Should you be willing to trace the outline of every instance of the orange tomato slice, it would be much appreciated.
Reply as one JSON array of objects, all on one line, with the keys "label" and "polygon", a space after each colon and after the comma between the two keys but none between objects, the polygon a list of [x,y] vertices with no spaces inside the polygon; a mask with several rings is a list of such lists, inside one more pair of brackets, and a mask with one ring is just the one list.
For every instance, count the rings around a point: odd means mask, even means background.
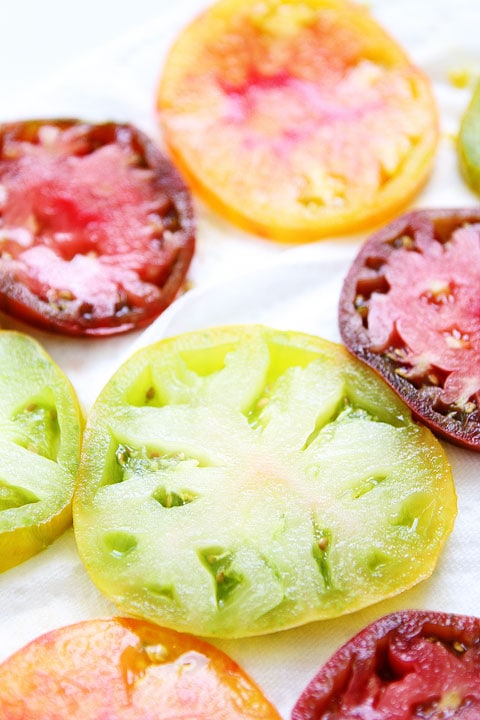
[{"label": "orange tomato slice", "polygon": [[72,720],[99,720],[104,717],[119,720],[209,720],[280,720],[280,716],[255,684],[237,664],[220,650],[201,640],[134,619],[112,618],[86,621],[52,631],[36,639],[13,655],[0,666],[0,717],[10,720],[58,720],[63,717]]},{"label": "orange tomato slice", "polygon": [[252,232],[280,240],[299,242],[359,230],[385,221],[410,202],[429,176],[438,140],[438,117],[430,83],[393,38],[389,36],[364,7],[342,0],[220,0],[184,29],[168,55],[157,94],[157,107],[167,146],[192,187],[220,213]]}]

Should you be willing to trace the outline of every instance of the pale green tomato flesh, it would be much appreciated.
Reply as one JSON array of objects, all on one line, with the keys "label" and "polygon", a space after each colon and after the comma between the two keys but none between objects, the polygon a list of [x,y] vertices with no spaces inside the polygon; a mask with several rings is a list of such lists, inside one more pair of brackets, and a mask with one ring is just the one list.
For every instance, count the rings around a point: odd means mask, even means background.
[{"label": "pale green tomato flesh", "polygon": [[464,177],[470,188],[478,194],[480,191],[480,81],[475,89],[470,102],[462,118],[459,131],[457,145],[458,155],[460,167]]},{"label": "pale green tomato flesh", "polygon": [[236,637],[265,633],[349,612],[404,590],[431,574],[456,515],[456,498],[449,465],[441,445],[428,430],[414,423],[407,408],[381,380],[339,346],[312,336],[255,326],[238,326],[199,331],[159,342],[139,351],[121,367],[98,398],[88,422],[74,506],[74,524],[79,552],[93,580],[122,610],[172,628],[205,636]]},{"label": "pale green tomato flesh", "polygon": [[0,455],[2,459],[0,470],[0,571],[5,570],[24,561],[51,543],[71,522],[71,503],[79,461],[83,420],[75,391],[64,374],[36,341],[24,334],[11,331],[0,331]]}]

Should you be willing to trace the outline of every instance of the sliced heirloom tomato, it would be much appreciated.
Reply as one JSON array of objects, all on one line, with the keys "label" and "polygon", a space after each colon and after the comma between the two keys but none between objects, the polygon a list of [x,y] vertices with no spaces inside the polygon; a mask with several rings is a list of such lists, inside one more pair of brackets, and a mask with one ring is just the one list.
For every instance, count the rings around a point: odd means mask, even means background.
[{"label": "sliced heirloom tomato", "polygon": [[213,328],[161,341],[136,352],[118,371],[100,394],[89,417],[74,501],[74,527],[80,555],[96,586],[125,612],[180,630],[206,636],[237,637],[271,632],[317,619],[335,617],[398,593],[430,575],[455,519],[456,501],[450,468],[441,445],[427,429],[412,422],[408,409],[382,380],[340,346],[309,335],[249,325]]},{"label": "sliced heirloom tomato", "polygon": [[471,100],[462,118],[457,143],[457,148],[460,168],[467,183],[477,194],[480,194],[480,81],[475,89]]},{"label": "sliced heirloom tomato", "polygon": [[62,372],[36,341],[20,333],[0,330],[0,455],[1,459],[0,480],[0,572],[17,565],[45,548],[71,524],[71,503],[79,460],[83,421],[79,405],[73,388]]},{"label": "sliced heirloom tomato", "polygon": [[105,335],[123,332],[144,326],[161,313],[177,294],[185,278],[194,249],[194,220],[189,192],[170,162],[146,135],[131,125],[113,123],[91,124],[77,120],[34,120],[0,125],[0,308],[8,313],[47,329],[73,335]]},{"label": "sliced heirloom tomato", "polygon": [[406,205],[424,183],[430,171],[438,140],[437,111],[428,79],[410,61],[403,49],[382,29],[364,6],[341,0],[219,0],[182,31],[167,58],[158,91],[159,118],[169,150],[195,190],[219,212],[248,230],[280,240],[299,242],[352,231],[390,219]]},{"label": "sliced heirloom tomato", "polygon": [[476,450],[480,449],[480,298],[478,290],[480,282],[480,209],[437,209],[416,211],[402,216],[371,237],[364,245],[355,259],[345,280],[339,304],[339,321],[341,336],[346,346],[363,361],[377,370],[409,405],[416,415],[442,437]]},{"label": "sliced heirloom tomato", "polygon": [[349,641],[332,656],[307,687],[292,710],[292,720],[398,720],[477,720],[480,715],[480,618],[436,612],[407,610],[388,615],[371,624]]},{"label": "sliced heirloom tomato", "polygon": [[220,650],[201,640],[134,619],[113,618],[85,621],[52,631],[31,642],[0,665],[0,719],[7,720],[97,720],[103,719],[122,720],[281,720],[278,714],[256,685],[238,665]]}]

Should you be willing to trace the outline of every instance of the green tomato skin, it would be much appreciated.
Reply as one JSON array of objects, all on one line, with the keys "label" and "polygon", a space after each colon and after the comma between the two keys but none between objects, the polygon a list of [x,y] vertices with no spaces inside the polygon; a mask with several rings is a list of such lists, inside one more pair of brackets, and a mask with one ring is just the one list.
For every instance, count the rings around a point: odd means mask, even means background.
[{"label": "green tomato skin", "polygon": [[0,445],[2,456],[2,468],[0,472],[0,571],[6,570],[25,561],[48,546],[72,523],[71,504],[80,457],[80,452],[84,421],[78,400],[70,382],[37,341],[23,333],[1,330],[0,335]]},{"label": "green tomato skin", "polygon": [[233,326],[196,332],[159,342],[138,352],[123,365],[101,393],[88,420],[77,489],[74,498],[74,527],[80,555],[95,584],[124,611],[178,630],[206,636],[237,637],[267,633],[353,611],[403,591],[431,574],[456,516],[456,497],[450,468],[444,450],[431,432],[413,421],[408,409],[382,380],[340,346],[309,335],[254,326]]}]

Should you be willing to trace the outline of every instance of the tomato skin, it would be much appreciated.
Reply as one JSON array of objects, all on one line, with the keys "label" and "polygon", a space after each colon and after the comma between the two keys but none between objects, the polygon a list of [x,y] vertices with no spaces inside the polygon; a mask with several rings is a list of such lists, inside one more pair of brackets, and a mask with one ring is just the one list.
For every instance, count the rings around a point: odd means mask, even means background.
[{"label": "tomato skin", "polygon": [[193,209],[189,192],[179,174],[150,138],[132,125],[109,122],[93,124],[74,119],[38,119],[0,125],[0,169],[2,237],[0,241],[0,309],[35,325],[64,334],[101,336],[126,332],[147,325],[170,304],[182,288],[195,248],[195,233]]},{"label": "tomato skin", "polygon": [[363,6],[342,0],[272,0],[260,4],[252,0],[222,0],[211,5],[180,34],[167,59],[158,92],[159,121],[170,151],[193,189],[217,211],[245,229],[279,241],[303,242],[375,226],[404,209],[429,177],[438,139],[437,109],[428,78],[412,64],[403,49],[378,25]]},{"label": "tomato skin", "polygon": [[385,616],[368,626],[346,643],[332,656],[308,685],[293,708],[291,720],[344,720],[358,718],[373,720],[409,720],[415,718],[459,718],[473,720],[480,715],[480,618],[430,611],[405,610]]},{"label": "tomato skin", "polygon": [[377,371],[410,407],[414,415],[441,437],[459,445],[475,450],[480,449],[480,420],[479,399],[480,365],[478,361],[478,349],[480,341],[477,290],[480,273],[480,256],[478,252],[478,237],[480,233],[480,213],[477,208],[416,210],[401,216],[368,239],[353,262],[344,282],[339,303],[338,321],[343,342],[357,357]]},{"label": "tomato skin", "polygon": [[236,662],[214,646],[190,636],[177,633],[139,620],[117,617],[80,622],[46,633],[18,651],[0,665],[0,720],[60,720],[68,717],[74,720],[97,720],[111,718],[117,720],[207,720],[211,718],[218,720],[280,720],[280,716],[255,684]]}]

